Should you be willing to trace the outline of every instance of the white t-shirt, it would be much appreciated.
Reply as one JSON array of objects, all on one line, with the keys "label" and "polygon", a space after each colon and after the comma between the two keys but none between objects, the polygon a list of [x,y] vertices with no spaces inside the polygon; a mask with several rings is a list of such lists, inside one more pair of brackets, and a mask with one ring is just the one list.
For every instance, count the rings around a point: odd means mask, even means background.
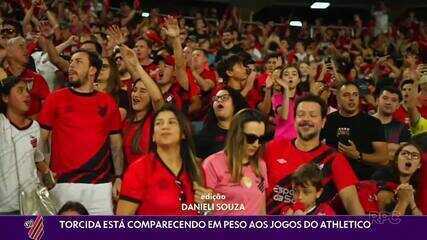
[{"label": "white t-shirt", "polygon": [[10,212],[19,210],[18,183],[15,155],[17,160],[20,183],[24,191],[29,192],[35,189],[39,182],[35,162],[39,162],[44,160],[40,150],[40,125],[34,120],[26,129],[19,129],[15,126],[2,114],[0,114],[0,212]]},{"label": "white t-shirt", "polygon": [[46,52],[38,51],[34,52],[31,56],[33,57],[35,63],[35,67],[37,72],[38,73],[44,77],[49,87],[50,91],[54,91],[55,84],[57,77],[55,73],[58,69],[56,66],[49,61],[48,55]]}]

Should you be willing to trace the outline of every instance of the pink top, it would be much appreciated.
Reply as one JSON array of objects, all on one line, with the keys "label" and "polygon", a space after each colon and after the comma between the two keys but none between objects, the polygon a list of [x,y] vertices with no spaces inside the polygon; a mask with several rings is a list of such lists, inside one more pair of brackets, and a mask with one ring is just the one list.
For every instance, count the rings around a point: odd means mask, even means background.
[{"label": "pink top", "polygon": [[278,108],[282,106],[283,100],[283,95],[281,94],[274,94],[272,97],[272,105],[275,115],[275,121],[276,127],[275,132],[275,136],[276,140],[278,138],[282,139],[291,140],[297,137],[297,132],[294,125],[295,121],[294,107],[295,103],[295,98],[293,98],[289,99],[289,104],[288,119],[286,120],[282,118],[281,117],[278,112]]},{"label": "pink top", "polygon": [[[222,195],[225,199],[214,202],[215,210],[211,213],[214,215],[261,215],[265,214],[265,190],[267,187],[267,178],[266,165],[264,161],[260,160],[259,164],[260,172],[262,177],[257,177],[252,169],[250,165],[244,166],[242,172],[244,177],[242,179],[239,183],[232,182],[230,172],[228,168],[228,159],[224,151],[220,151],[210,156],[204,160],[202,166],[205,173],[206,181],[206,187],[213,189],[215,193]],[[216,208],[219,205],[231,207],[235,209],[243,206],[245,210],[225,210]]]}]

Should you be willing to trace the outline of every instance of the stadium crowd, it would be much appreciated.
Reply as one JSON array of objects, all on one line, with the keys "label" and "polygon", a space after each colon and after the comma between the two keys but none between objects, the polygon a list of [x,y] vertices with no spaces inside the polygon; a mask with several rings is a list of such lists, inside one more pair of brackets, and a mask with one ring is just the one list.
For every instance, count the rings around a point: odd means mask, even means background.
[{"label": "stadium crowd", "polygon": [[122,1],[119,9],[113,10],[110,1],[90,1],[4,0],[0,5],[0,214],[20,214],[20,193],[33,191],[41,184],[47,187],[62,209],[59,214],[178,215],[304,215],[367,214],[422,215],[427,209],[427,25],[412,12],[391,22],[385,3],[378,2],[368,20],[354,14],[352,24],[327,26],[319,19],[303,22],[302,27],[291,27],[288,20],[263,23],[242,21],[237,7],[231,7],[222,13],[213,8],[194,12],[190,19],[177,12],[167,14],[158,9],[151,9],[148,15],[141,16],[141,1],[134,1],[132,6]]}]

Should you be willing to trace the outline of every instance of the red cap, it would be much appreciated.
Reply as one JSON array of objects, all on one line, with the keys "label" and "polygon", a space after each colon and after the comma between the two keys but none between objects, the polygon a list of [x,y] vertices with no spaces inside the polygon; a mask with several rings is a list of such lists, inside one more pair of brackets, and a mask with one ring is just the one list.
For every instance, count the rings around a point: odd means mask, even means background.
[{"label": "red cap", "polygon": [[151,31],[150,29],[145,32],[146,37],[153,42],[159,43],[163,43],[163,41],[159,35],[156,31],[152,30]]}]

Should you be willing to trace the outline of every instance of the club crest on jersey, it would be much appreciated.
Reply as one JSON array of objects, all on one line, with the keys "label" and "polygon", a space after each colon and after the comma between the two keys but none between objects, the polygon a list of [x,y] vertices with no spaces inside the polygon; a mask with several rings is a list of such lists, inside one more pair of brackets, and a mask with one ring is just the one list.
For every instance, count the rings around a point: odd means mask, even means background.
[{"label": "club crest on jersey", "polygon": [[277,158],[277,162],[280,164],[284,164],[287,163],[287,160],[286,160],[282,158],[278,159]]},{"label": "club crest on jersey", "polygon": [[98,106],[98,113],[101,117],[105,117],[107,113],[108,109],[109,108],[105,105],[101,106]]},{"label": "club crest on jersey", "polygon": [[38,147],[37,146],[37,138],[33,137],[35,136],[30,136],[31,140],[30,139],[31,144],[33,147],[34,148]]}]

